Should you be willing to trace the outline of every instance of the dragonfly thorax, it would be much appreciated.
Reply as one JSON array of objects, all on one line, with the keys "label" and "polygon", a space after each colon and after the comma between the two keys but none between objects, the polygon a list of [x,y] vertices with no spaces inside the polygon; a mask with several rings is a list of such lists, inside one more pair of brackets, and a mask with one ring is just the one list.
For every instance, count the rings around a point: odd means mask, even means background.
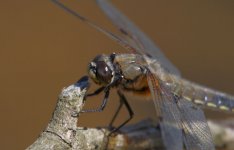
[{"label": "dragonfly thorax", "polygon": [[146,63],[144,59],[141,55],[133,54],[114,54],[114,53],[110,55],[99,55],[95,57],[88,67],[88,73],[90,77],[95,83],[103,86],[116,87],[121,90],[123,91],[137,93],[143,95],[149,94],[148,84],[146,74],[147,74],[147,70],[145,64]]}]

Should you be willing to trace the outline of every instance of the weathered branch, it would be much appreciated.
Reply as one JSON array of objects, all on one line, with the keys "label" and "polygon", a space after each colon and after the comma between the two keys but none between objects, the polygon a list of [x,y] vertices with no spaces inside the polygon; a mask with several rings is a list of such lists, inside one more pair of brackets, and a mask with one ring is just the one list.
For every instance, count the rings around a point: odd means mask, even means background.
[{"label": "weathered branch", "polygon": [[[89,86],[88,79],[87,77],[83,77],[75,84],[63,89],[58,99],[57,105],[53,113],[53,115],[46,129],[42,132],[38,138],[32,145],[27,148],[29,150],[39,150],[54,149],[58,150],[69,149],[91,150],[96,149],[102,150],[107,149],[113,150],[132,149],[163,149],[162,141],[160,135],[160,130],[155,122],[149,120],[145,120],[136,124],[129,126],[125,127],[118,133],[114,136],[108,136],[109,130],[104,128],[96,129],[98,128],[91,128],[77,127],[77,122],[82,108],[84,104],[84,96]],[[214,134],[216,145],[219,147],[224,147],[231,149],[230,146],[231,146],[233,150],[234,133],[233,126],[225,122],[225,128],[221,125],[213,122],[209,122],[210,127]]]}]

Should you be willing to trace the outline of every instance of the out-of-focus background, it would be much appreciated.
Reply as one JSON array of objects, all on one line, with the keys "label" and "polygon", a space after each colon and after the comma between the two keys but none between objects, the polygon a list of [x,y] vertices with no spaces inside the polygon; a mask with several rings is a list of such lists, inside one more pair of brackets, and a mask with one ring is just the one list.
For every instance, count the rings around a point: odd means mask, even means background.
[{"label": "out-of-focus background", "polygon": [[[38,136],[41,131],[45,128],[50,118],[56,103],[57,97],[63,87],[67,86],[75,82],[82,76],[86,74],[87,66],[88,62],[98,54],[105,53],[109,54],[113,52],[126,52],[123,48],[102,34],[94,30],[56,6],[50,1],[34,1],[26,0],[18,1],[2,1],[0,7],[0,84],[1,82],[0,91],[1,96],[0,103],[0,116],[1,120],[0,131],[0,141],[1,149],[23,149],[30,145]],[[189,1],[185,0],[177,1],[160,1],[150,0],[146,1],[134,0],[129,0],[121,1],[113,0],[113,3],[120,9],[157,43],[162,50],[167,56],[181,71],[183,76],[191,80],[234,95],[234,1],[207,0]],[[93,0],[86,0],[72,1],[68,0],[67,4],[78,11],[85,16],[110,29],[114,29],[110,23],[99,9]],[[101,113],[86,114],[82,115],[79,121],[81,126],[87,126],[91,127],[107,125],[118,103],[115,92],[114,91],[106,110]],[[133,122],[154,114],[152,103],[138,100],[132,101],[136,98],[128,98],[136,114]],[[101,95],[87,102],[87,108],[97,107],[101,102]],[[222,118],[228,114],[218,112],[208,111],[206,115],[210,118]],[[121,120],[126,117],[122,111]]]}]

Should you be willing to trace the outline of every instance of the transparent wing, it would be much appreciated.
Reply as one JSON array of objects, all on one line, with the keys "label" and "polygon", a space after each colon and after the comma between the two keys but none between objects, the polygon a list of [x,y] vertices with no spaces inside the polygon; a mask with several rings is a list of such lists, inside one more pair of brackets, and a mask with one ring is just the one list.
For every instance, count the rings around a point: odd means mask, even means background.
[{"label": "transparent wing", "polygon": [[124,39],[119,36],[116,35],[103,28],[97,24],[93,22],[87,18],[83,16],[74,10],[73,10],[69,8],[64,4],[58,0],[51,0],[52,2],[70,14],[74,16],[85,23],[91,27],[104,34],[108,37],[115,41],[122,46],[127,49],[131,51],[136,53],[135,48]]},{"label": "transparent wing", "polygon": [[158,118],[161,131],[162,139],[166,150],[182,150],[183,148],[183,136],[182,129],[180,125],[180,116],[179,111],[172,96],[169,96],[169,93],[165,93],[168,91],[161,91],[161,88],[158,82],[158,80],[156,76],[150,72],[148,72],[148,82],[152,97],[155,107]]},{"label": "transparent wing", "polygon": [[[108,12],[112,20],[119,28],[123,36],[123,37],[118,36],[112,33],[98,25],[71,9],[66,6],[58,0],[50,0],[54,3],[67,12],[76,17],[88,25],[104,34],[124,47],[132,52],[147,55],[155,59],[160,62],[161,66],[167,71],[174,74],[179,76],[180,74],[177,68],[172,65],[172,64],[154,44],[149,38],[134,25],[124,16],[116,9],[105,1],[103,0],[98,0],[99,3],[98,3],[108,16]],[[116,16],[119,20],[115,20],[112,16]],[[120,24],[116,24],[118,21],[120,22]],[[125,26],[124,22],[125,22],[127,26]]]},{"label": "transparent wing", "polygon": [[203,111],[192,103],[183,99],[178,99],[180,98],[174,96],[170,91],[167,86],[165,86],[154,74],[150,73],[148,78],[149,86],[154,103],[157,110],[157,114],[159,114],[161,119],[160,126],[162,134],[163,141],[165,146],[167,150],[182,149],[184,143],[186,150],[214,150],[214,146],[212,140],[212,136],[205,118]]},{"label": "transparent wing", "polygon": [[181,118],[184,134],[184,141],[186,148],[186,149],[193,150],[214,150],[215,148],[214,149],[213,139],[209,128],[205,117],[203,111],[198,107],[197,107],[192,103],[184,99],[179,99],[178,102],[178,107],[181,114]]},{"label": "transparent wing", "polygon": [[177,75],[180,75],[180,73],[176,67],[167,59],[157,46],[153,43],[151,39],[149,38],[125,16],[117,9],[106,0],[96,0],[99,6],[110,19],[118,28],[121,33],[122,33],[122,37],[131,45],[136,49],[138,53],[147,55],[158,60],[161,64],[167,71]]}]

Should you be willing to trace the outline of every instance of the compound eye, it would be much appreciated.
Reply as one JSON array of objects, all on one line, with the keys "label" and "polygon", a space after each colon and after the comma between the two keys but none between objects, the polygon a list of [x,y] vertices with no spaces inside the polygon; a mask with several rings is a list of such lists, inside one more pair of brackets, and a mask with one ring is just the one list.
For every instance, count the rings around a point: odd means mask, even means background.
[{"label": "compound eye", "polygon": [[112,76],[112,72],[111,70],[104,61],[101,61],[97,62],[97,78],[103,82],[108,83],[111,81]]}]

